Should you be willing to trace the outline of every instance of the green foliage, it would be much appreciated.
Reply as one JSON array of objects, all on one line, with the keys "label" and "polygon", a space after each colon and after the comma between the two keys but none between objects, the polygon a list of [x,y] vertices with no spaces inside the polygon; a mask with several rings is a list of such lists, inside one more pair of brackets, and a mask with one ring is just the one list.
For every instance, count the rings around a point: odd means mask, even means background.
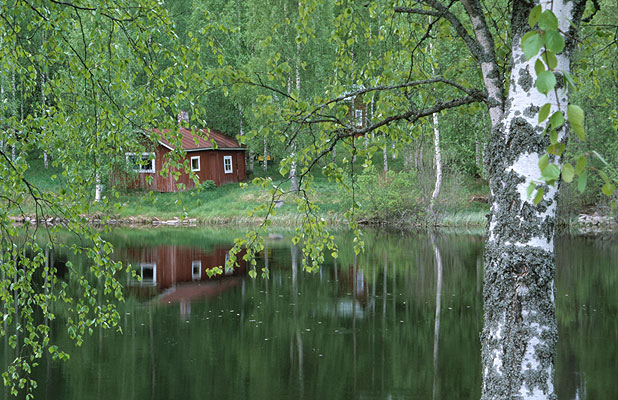
[{"label": "green foliage", "polygon": [[204,191],[211,191],[216,189],[217,187],[213,180],[204,180],[199,186],[199,190]]},{"label": "green foliage", "polygon": [[395,221],[404,220],[420,222],[424,220],[426,209],[427,201],[424,197],[415,172],[408,171],[377,173],[375,167],[370,167],[357,177],[357,187],[354,193],[354,198],[359,205],[359,212],[371,219],[379,221]]}]

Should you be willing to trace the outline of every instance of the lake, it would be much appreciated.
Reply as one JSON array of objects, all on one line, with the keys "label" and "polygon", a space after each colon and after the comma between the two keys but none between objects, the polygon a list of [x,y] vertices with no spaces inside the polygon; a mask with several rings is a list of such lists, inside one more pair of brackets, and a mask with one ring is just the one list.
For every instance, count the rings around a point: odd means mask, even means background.
[{"label": "lake", "polygon": [[[71,355],[69,362],[55,362],[45,359],[35,372],[39,385],[37,399],[270,399],[479,399],[481,380],[479,333],[482,325],[482,266],[483,236],[472,234],[428,234],[365,232],[365,252],[356,257],[350,245],[353,237],[343,232],[336,235],[340,248],[338,260],[329,259],[317,273],[302,272],[302,254],[285,233],[283,240],[268,240],[257,265],[269,267],[269,278],[249,279],[245,265],[212,279],[207,275],[210,268],[223,263],[237,231],[179,229],[117,230],[107,237],[115,245],[117,258],[132,265],[138,279],[128,274],[121,278],[126,286],[127,301],[120,305],[122,334],[112,330],[97,329],[79,349],[69,340],[61,315],[52,326],[53,334]],[[557,316],[560,335],[556,361],[556,391],[559,399],[618,399],[618,241],[565,237],[557,238]],[[2,357],[5,362],[12,355],[5,339]],[[57,264],[72,256],[57,254]]]}]

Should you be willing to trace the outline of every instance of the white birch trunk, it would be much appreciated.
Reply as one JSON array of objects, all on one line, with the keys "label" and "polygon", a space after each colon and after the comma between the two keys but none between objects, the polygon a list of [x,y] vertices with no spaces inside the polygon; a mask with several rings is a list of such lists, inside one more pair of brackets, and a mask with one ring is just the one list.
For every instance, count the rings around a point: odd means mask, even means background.
[{"label": "white birch trunk", "polygon": [[[293,192],[297,192],[299,188],[298,187],[297,167],[296,154],[297,146],[295,141],[291,144],[292,156],[292,161],[289,176],[291,185],[290,190]],[[295,66],[295,80],[297,95],[300,98],[301,81],[300,74],[300,63],[301,45],[297,41],[296,45]],[[302,5],[300,1],[298,3],[298,8],[300,9]],[[288,92],[290,92],[290,88],[288,86]]]},{"label": "white birch trunk", "polygon": [[430,204],[430,213],[434,213],[434,207],[440,193],[442,180],[442,163],[441,156],[440,139],[440,135],[438,125],[439,121],[438,119],[438,115],[434,113],[432,116],[433,120],[434,146],[434,153],[435,175],[435,183],[433,192],[431,197]]},{"label": "white birch trunk", "polygon": [[383,170],[385,174],[388,172],[388,160],[387,147],[387,143],[385,143],[383,147]]},{"label": "white birch trunk", "polygon": [[[438,116],[435,112],[432,116],[434,143],[434,156],[435,178],[434,190],[431,197],[429,210],[431,215],[434,213],[434,207],[441,190],[442,174],[442,170],[441,151],[440,144],[439,121]],[[429,43],[429,57],[433,59],[433,45],[431,41]],[[431,66],[432,75],[435,75],[435,70],[432,63]]]},{"label": "white birch trunk", "polygon": [[[551,103],[554,111],[566,108],[568,99],[566,88],[560,88],[546,96],[538,92],[535,86],[536,75],[534,67],[536,56],[527,62],[520,46],[521,38],[527,30],[527,18],[532,8],[538,1],[514,4],[511,71],[506,107],[499,123],[494,122],[497,110],[492,115],[492,137],[489,152],[490,189],[492,200],[485,254],[484,301],[484,325],[482,335],[483,384],[481,400],[498,399],[552,400],[556,398],[554,390],[554,361],[557,337],[557,325],[555,315],[554,284],[555,262],[553,241],[558,187],[545,187],[545,198],[536,206],[528,196],[526,190],[530,182],[540,180],[538,162],[549,144],[549,140],[538,123],[538,109],[546,103]],[[576,8],[580,11],[581,1],[541,1],[544,9],[552,8],[562,32],[569,32]],[[568,50],[558,56],[558,71],[570,71]],[[560,159],[554,158],[551,162],[560,165]],[[479,24],[471,17],[475,29]]]},{"label": "white birch trunk", "polygon": [[99,172],[98,171],[95,175],[95,197],[94,202],[97,203],[101,201],[102,195],[103,185],[101,184],[101,180]]},{"label": "white birch trunk", "polygon": [[267,172],[267,149],[267,142],[266,137],[264,137],[263,146],[263,158],[264,156],[263,164],[263,168],[264,172]]}]

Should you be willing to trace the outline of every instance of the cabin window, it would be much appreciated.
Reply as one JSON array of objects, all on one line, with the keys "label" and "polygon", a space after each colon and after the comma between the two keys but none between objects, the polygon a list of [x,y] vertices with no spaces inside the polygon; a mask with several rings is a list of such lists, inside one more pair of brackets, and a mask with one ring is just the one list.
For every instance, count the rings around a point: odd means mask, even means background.
[{"label": "cabin window", "polygon": [[195,157],[191,157],[190,162],[191,160],[191,171],[195,172],[200,171],[200,156],[193,156]]},{"label": "cabin window", "polygon": [[363,126],[363,110],[361,109],[355,109],[355,118],[356,126],[361,127]]},{"label": "cabin window", "polygon": [[192,279],[195,280],[200,280],[201,278],[201,270],[202,272],[201,264],[201,260],[196,260],[198,261],[192,261]]},{"label": "cabin window", "polygon": [[135,172],[142,173],[155,173],[155,153],[143,153],[139,154],[133,153],[125,153],[127,163],[128,167]]},{"label": "cabin window", "polygon": [[141,278],[139,283],[142,285],[156,285],[156,263],[140,263],[140,267],[139,276]]},{"label": "cabin window", "polygon": [[227,173],[231,173],[233,172],[232,165],[232,156],[224,156],[223,161],[224,159],[224,171],[227,175]]},{"label": "cabin window", "polygon": [[233,265],[228,267],[228,262],[230,258],[229,252],[226,252],[225,256],[224,273],[226,275],[232,275],[234,271],[234,269]]}]

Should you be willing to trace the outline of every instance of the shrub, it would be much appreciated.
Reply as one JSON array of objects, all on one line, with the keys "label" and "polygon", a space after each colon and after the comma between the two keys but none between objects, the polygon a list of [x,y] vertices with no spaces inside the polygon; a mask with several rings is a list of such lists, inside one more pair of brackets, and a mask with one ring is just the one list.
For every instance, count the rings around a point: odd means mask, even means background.
[{"label": "shrub", "polygon": [[211,180],[206,180],[200,184],[199,189],[203,191],[211,191],[217,188],[216,184]]},{"label": "shrub", "polygon": [[370,167],[357,177],[356,201],[360,204],[361,214],[368,218],[383,221],[397,221],[413,219],[419,220],[424,217],[426,208],[426,200],[423,195],[423,191],[418,181],[416,173],[412,171],[389,171],[385,174],[376,172],[375,167]]}]

